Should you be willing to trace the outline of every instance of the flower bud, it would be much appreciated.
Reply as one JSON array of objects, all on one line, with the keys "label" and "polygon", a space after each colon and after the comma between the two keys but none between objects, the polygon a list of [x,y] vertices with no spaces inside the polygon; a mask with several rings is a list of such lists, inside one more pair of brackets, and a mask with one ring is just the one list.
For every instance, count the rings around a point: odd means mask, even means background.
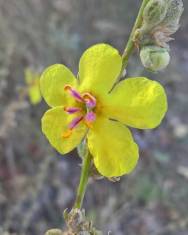
[{"label": "flower bud", "polygon": [[164,0],[150,0],[146,6],[143,13],[143,29],[144,27],[147,31],[147,28],[151,28],[157,25],[165,18],[167,10],[167,2]]},{"label": "flower bud", "polygon": [[175,33],[177,30],[179,26],[179,24],[180,18],[182,14],[184,9],[182,0],[168,0],[167,8],[167,12],[165,18],[162,23],[165,25],[167,25],[173,32],[171,33]]},{"label": "flower bud", "polygon": [[157,46],[146,46],[141,49],[140,54],[141,61],[144,67],[151,71],[156,72],[162,70],[167,67],[170,61],[170,56],[168,51],[166,48],[162,48]]}]

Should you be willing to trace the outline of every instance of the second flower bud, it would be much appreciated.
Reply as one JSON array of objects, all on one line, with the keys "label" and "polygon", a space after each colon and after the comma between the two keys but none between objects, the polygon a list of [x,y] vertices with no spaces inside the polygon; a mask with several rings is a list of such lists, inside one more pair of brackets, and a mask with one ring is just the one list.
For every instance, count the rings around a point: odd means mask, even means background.
[{"label": "second flower bud", "polygon": [[145,46],[141,49],[140,54],[140,58],[142,63],[144,67],[153,72],[156,72],[162,70],[167,67],[170,61],[170,56],[168,50],[165,48],[160,47],[156,46]]}]

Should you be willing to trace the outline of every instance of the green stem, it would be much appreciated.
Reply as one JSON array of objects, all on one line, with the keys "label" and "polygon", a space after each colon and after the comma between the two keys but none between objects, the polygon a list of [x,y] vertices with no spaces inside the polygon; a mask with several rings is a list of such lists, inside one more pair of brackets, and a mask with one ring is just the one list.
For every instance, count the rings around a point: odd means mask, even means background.
[{"label": "green stem", "polygon": [[131,33],[129,38],[125,49],[122,56],[123,61],[122,66],[122,71],[127,67],[129,58],[133,51],[135,47],[134,43],[134,39],[135,33],[138,28],[140,28],[140,27],[142,23],[142,17],[144,9],[146,5],[150,0],[143,0],[137,17]]},{"label": "green stem", "polygon": [[75,202],[74,207],[75,208],[81,209],[84,197],[86,190],[87,185],[89,176],[89,172],[91,167],[91,163],[92,157],[90,153],[89,154],[89,150],[88,152],[84,158],[82,167],[80,180],[78,188]]}]

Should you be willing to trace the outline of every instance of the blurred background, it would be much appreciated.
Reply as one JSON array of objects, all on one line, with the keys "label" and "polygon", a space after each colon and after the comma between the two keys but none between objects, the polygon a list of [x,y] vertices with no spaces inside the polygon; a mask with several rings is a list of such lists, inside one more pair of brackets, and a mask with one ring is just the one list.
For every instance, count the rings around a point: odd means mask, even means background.
[{"label": "blurred background", "polygon": [[[79,58],[84,50],[94,43],[103,42],[109,43],[123,51],[125,45],[140,4],[141,0],[15,0],[0,0],[0,235],[42,235],[47,229],[54,227],[62,228],[64,223],[62,213],[65,208],[71,208],[75,197],[75,189],[79,179],[80,169],[80,160],[76,152],[72,152],[70,157],[62,157],[50,146],[41,132],[40,125],[40,120],[47,107],[44,101],[34,105],[23,92],[26,86],[25,73],[26,68],[40,74],[45,67],[55,63],[64,63],[76,73]],[[166,87],[169,101],[169,109],[166,117],[161,126],[151,131],[143,131],[133,130],[136,139],[140,147],[140,160],[136,169],[132,174],[122,177],[119,182],[114,183],[107,180],[91,181],[88,188],[84,204],[87,212],[87,216],[93,220],[95,225],[106,234],[110,231],[116,235],[188,235],[188,229],[188,80],[187,76],[188,72],[188,2],[184,1],[185,10],[181,22],[181,28],[175,36],[175,41],[171,43],[171,62],[166,70],[157,74],[149,73],[142,68],[137,53],[131,58],[128,74],[132,76],[144,75],[152,79],[157,79]]]}]

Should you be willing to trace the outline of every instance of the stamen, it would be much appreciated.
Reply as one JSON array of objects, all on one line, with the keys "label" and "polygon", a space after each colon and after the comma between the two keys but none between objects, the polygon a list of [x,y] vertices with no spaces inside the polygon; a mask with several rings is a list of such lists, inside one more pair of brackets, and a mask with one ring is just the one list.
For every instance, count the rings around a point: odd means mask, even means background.
[{"label": "stamen", "polygon": [[79,92],[78,92],[69,85],[65,85],[64,90],[69,92],[78,102],[84,102],[84,100],[80,94]]},{"label": "stamen", "polygon": [[83,119],[84,117],[83,116],[79,116],[79,117],[74,118],[71,123],[70,123],[68,127],[69,127],[70,130],[74,129]]},{"label": "stamen", "polygon": [[77,112],[79,112],[83,109],[76,107],[64,107],[64,111],[68,113],[69,114],[73,114]]},{"label": "stamen", "polygon": [[[72,133],[74,128],[82,121],[86,124],[88,128],[92,128],[92,124],[96,119],[96,115],[94,111],[92,111],[93,109],[96,105],[96,100],[94,96],[93,96],[89,93],[85,93],[82,95],[77,91],[69,85],[64,86],[64,90],[69,92],[71,96],[75,98],[76,101],[81,102],[84,104],[82,105],[86,107],[85,108],[77,107],[66,107],[65,106],[64,111],[69,114],[73,114],[79,112],[80,112],[80,115],[74,118],[69,124],[67,130],[62,135],[63,138],[68,138],[70,137]],[[82,115],[82,112],[86,114]]]},{"label": "stamen", "polygon": [[82,121],[84,117],[82,116],[74,118],[70,124],[68,126],[68,130],[63,133],[62,136],[64,138],[69,138],[70,137],[72,133],[74,128]]},{"label": "stamen", "polygon": [[96,119],[96,114],[92,111],[89,112],[85,115],[84,120],[85,124],[90,128],[92,128],[92,124]]},{"label": "stamen", "polygon": [[88,93],[84,93],[86,94],[83,94],[83,98],[85,102],[87,107],[90,108],[94,108],[96,105],[96,101],[95,97]]}]

